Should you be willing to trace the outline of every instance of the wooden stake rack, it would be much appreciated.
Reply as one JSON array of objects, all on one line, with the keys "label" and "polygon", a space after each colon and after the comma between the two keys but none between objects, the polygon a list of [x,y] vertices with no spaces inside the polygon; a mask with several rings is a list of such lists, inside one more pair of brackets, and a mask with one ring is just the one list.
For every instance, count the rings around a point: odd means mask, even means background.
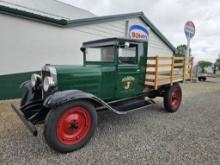
[{"label": "wooden stake rack", "polygon": [[166,57],[156,56],[154,57],[148,57],[147,59],[146,70],[145,85],[149,87],[154,88],[156,91],[160,86],[167,85],[173,85],[173,83],[178,82],[184,82],[187,80],[191,80],[192,78],[193,61],[193,57],[177,57],[171,56],[173,57]]}]

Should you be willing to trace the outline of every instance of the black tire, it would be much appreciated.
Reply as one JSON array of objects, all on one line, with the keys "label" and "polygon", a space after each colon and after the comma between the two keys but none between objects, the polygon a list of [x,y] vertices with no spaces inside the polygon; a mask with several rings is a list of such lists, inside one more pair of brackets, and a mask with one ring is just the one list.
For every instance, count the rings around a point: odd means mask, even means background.
[{"label": "black tire", "polygon": [[164,107],[166,111],[172,113],[176,112],[179,108],[181,104],[182,98],[182,92],[181,88],[179,84],[174,84],[173,86],[166,88],[164,96]]},{"label": "black tire", "polygon": [[[71,103],[70,103],[60,106],[55,109],[51,109],[47,116],[45,121],[44,132],[44,136],[49,146],[53,149],[59,152],[64,153],[72,152],[73,151],[79,149],[89,142],[95,131],[97,126],[97,113],[95,108],[90,102],[84,101],[76,101]],[[57,132],[60,127],[59,125],[58,127],[58,123],[61,119],[60,118],[66,114],[66,112],[70,111],[71,108],[77,108],[75,107],[80,107],[84,109],[89,116],[90,117],[89,121],[89,126],[83,126],[83,129],[87,127],[88,127],[88,131],[85,135],[84,137],[80,138],[79,137],[80,141],[76,143],[72,144],[65,144],[59,140],[59,136]],[[78,129],[74,127],[72,128],[72,124],[70,124],[70,128],[67,129]],[[80,128],[79,128],[80,131],[82,129]],[[63,127],[64,123],[62,126]],[[76,138],[75,136],[74,139]],[[77,139],[78,141],[78,136]]]}]

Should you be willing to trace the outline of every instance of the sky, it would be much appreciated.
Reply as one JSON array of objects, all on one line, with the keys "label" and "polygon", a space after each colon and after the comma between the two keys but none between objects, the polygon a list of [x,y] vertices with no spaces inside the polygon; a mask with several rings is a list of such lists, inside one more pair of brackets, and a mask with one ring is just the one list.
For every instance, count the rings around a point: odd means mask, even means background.
[{"label": "sky", "polygon": [[194,37],[191,41],[192,54],[195,58],[196,61],[203,60],[214,62],[218,58],[218,54],[220,54],[220,0],[58,0],[78,7],[79,7],[90,11],[96,15],[100,16],[105,15],[111,15],[115,14],[137,12],[142,11],[145,13],[146,17],[150,19],[153,24],[158,28],[175,47],[181,44],[186,44],[186,40],[184,32],[184,25],[186,21],[190,20],[194,22],[196,28],[196,32]]}]

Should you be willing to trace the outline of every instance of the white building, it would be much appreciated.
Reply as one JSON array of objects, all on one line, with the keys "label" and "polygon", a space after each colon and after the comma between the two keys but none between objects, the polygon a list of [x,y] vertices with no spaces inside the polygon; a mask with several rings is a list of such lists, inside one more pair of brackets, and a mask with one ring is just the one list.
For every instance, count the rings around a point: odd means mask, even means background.
[{"label": "white building", "polygon": [[70,64],[74,65],[78,64],[82,64],[82,53],[80,52],[80,48],[83,42],[98,39],[112,37],[130,37],[130,31],[132,26],[138,26],[143,28],[147,31],[148,43],[149,41],[148,52],[148,56],[163,55],[173,55],[175,48],[147,18],[143,12],[132,13],[98,17],[88,11],[53,0],[0,0],[0,83],[0,99],[12,98],[20,96],[19,85],[24,80],[29,79],[30,74],[34,71],[39,71],[43,65],[47,63],[52,64]]}]

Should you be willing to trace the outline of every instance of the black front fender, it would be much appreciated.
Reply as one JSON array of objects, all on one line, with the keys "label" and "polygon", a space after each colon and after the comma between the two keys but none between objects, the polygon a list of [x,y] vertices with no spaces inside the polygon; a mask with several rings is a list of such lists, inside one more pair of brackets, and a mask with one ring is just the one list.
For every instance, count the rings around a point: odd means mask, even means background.
[{"label": "black front fender", "polygon": [[103,106],[108,109],[118,114],[126,114],[123,112],[118,111],[113,108],[107,103],[105,102],[101,99],[90,93],[88,93],[78,90],[68,90],[66,91],[60,91],[56,92],[45,99],[43,106],[49,108],[55,108],[59,106],[72,101],[81,100],[87,100],[100,105],[101,106]]},{"label": "black front fender", "polygon": [[41,90],[37,89],[34,89],[32,85],[30,79],[29,81],[23,82],[20,86],[20,88],[24,88],[24,92],[23,96],[21,100],[21,107],[25,106],[26,105],[30,104],[37,101],[41,101],[42,99],[42,94]]}]

